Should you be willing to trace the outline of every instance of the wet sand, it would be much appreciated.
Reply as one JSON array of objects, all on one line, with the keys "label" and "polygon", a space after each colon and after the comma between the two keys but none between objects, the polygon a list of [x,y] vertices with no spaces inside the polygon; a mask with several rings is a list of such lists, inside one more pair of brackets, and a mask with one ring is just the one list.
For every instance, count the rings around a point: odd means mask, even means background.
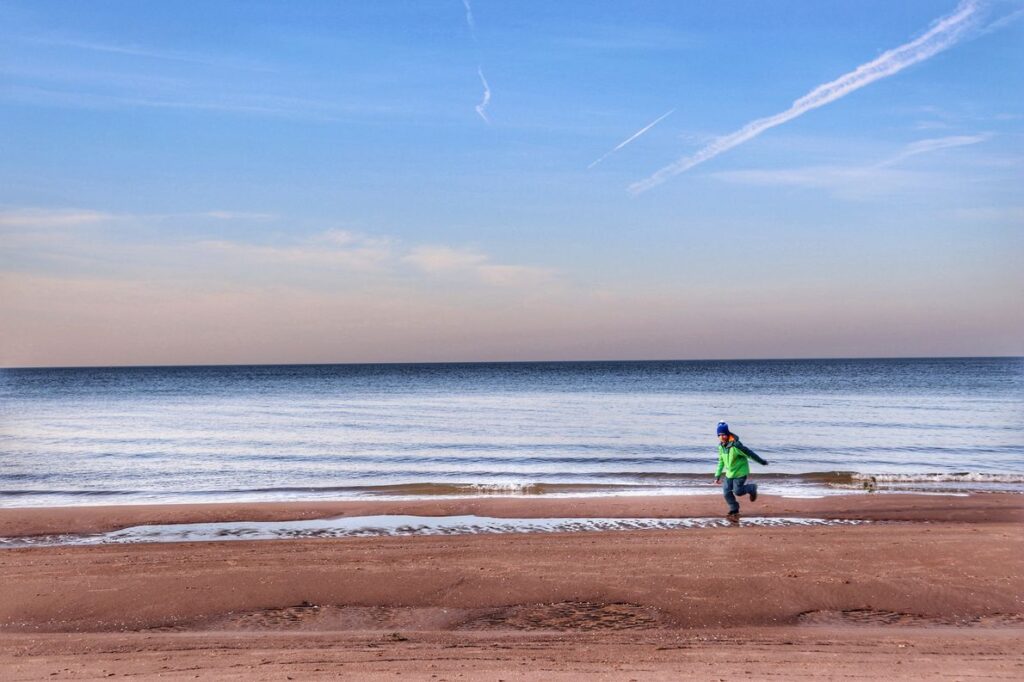
[{"label": "wet sand", "polygon": [[[864,494],[808,500],[764,496],[743,510],[756,515],[870,519],[874,524],[826,527],[739,527],[578,533],[239,541],[8,549],[0,551],[0,677],[7,679],[81,679],[132,674],[165,679],[305,679],[346,675],[363,679],[676,679],[844,677],[1024,678],[1024,495],[983,494],[961,497]],[[503,498],[450,500],[21,509],[0,510],[0,536],[106,531],[133,525],[239,520],[279,520],[379,514],[471,514],[506,517],[689,517],[721,514],[722,501],[714,496],[646,498],[537,499]]]}]

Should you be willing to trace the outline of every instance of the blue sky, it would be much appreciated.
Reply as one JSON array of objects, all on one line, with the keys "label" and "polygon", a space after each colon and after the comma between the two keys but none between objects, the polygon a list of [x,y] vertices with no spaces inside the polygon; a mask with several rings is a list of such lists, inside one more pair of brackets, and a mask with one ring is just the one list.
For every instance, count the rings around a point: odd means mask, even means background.
[{"label": "blue sky", "polygon": [[0,2],[0,316],[0,366],[34,365],[956,355],[1024,354],[1021,258],[1024,226],[1024,3],[1014,0],[901,2],[461,2]]}]

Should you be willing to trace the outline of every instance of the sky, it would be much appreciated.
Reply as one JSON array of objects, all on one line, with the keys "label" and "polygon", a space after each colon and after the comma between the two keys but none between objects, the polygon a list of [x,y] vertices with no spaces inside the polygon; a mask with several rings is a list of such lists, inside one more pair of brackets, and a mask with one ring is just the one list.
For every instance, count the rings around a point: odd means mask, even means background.
[{"label": "sky", "polygon": [[1024,355],[1024,4],[1021,0],[637,1],[432,0],[355,2],[0,1],[0,367],[36,366]]}]

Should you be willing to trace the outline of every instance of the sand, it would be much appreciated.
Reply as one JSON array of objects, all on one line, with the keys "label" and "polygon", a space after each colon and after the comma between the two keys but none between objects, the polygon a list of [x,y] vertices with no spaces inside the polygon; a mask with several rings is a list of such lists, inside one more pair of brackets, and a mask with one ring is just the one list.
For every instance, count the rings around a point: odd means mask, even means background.
[{"label": "sand", "polygon": [[[94,679],[127,675],[169,679],[298,679],[350,677],[362,679],[724,679],[739,675],[751,678],[1024,678],[1024,495],[979,494],[968,497],[862,494],[813,500],[763,497],[743,510],[758,515],[870,519],[873,523],[858,526],[754,527],[580,533],[212,542],[7,549],[0,551],[0,679]],[[513,517],[574,516],[707,516],[724,511],[716,496],[562,499],[483,498],[445,501],[182,505],[0,510],[0,536],[102,531],[146,523],[292,519],[390,513],[428,515],[461,514]]]}]

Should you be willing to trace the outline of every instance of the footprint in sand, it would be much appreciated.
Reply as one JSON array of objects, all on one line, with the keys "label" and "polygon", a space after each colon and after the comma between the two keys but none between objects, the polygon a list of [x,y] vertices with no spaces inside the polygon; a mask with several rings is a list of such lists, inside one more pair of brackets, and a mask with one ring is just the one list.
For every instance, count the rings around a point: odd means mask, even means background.
[{"label": "footprint in sand", "polygon": [[621,630],[658,627],[662,622],[661,614],[655,609],[639,605],[620,603],[607,604],[592,602],[559,602],[561,603],[522,605],[496,610],[463,624],[462,629],[558,630]]},{"label": "footprint in sand", "polygon": [[1024,614],[1006,614],[1000,613],[969,617],[941,616],[929,616],[925,615],[874,609],[852,609],[843,611],[829,610],[809,611],[798,615],[797,622],[804,625],[904,626],[919,627],[952,626],[965,627],[1019,627],[1024,625]]}]

